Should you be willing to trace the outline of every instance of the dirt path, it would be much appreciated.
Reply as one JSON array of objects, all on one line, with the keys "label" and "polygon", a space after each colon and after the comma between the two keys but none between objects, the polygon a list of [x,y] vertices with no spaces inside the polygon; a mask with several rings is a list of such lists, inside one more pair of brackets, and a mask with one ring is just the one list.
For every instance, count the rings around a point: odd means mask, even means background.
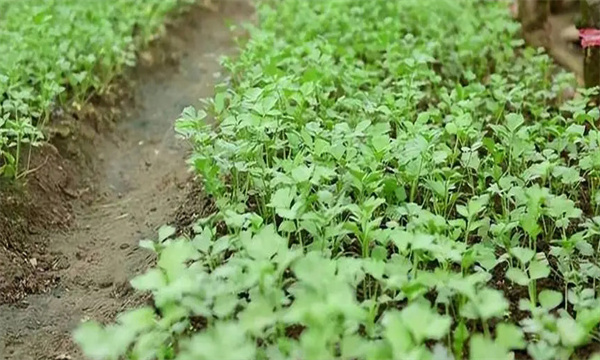
[{"label": "dirt path", "polygon": [[119,311],[139,301],[128,288],[128,280],[148,266],[152,259],[150,254],[136,247],[140,239],[153,235],[157,227],[169,221],[182,200],[183,188],[190,176],[184,161],[186,152],[185,145],[176,141],[172,127],[173,121],[185,106],[198,103],[198,99],[211,95],[215,82],[221,78],[219,56],[233,51],[234,47],[226,20],[241,22],[252,14],[252,8],[243,0],[222,0],[218,11],[195,11],[189,23],[169,35],[169,48],[182,53],[177,65],[160,67],[160,72],[153,66],[140,66],[134,77],[136,83],[135,110],[117,126],[114,136],[101,141],[97,148],[99,162],[97,178],[99,188],[103,190],[103,197],[78,213],[73,227],[68,233],[52,235],[48,243],[49,251],[57,255],[59,283],[50,293],[30,296],[17,304],[0,306],[0,359],[28,360],[33,359],[83,359],[70,339],[72,329],[85,317],[108,321]]}]

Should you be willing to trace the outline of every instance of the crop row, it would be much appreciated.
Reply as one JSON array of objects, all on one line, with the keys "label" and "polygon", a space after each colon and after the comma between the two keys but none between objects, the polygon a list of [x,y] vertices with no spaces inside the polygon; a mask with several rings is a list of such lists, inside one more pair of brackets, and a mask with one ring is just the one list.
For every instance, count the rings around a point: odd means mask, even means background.
[{"label": "crop row", "polygon": [[163,25],[166,16],[187,0],[118,0],[114,1],[46,0],[0,0],[0,176],[16,177],[25,172],[27,165],[19,164],[25,145],[37,145],[43,138],[42,128],[49,120],[52,110],[71,101],[83,103],[92,91],[102,92],[107,84],[126,67],[135,64],[137,50],[151,39]]},{"label": "crop row", "polygon": [[[113,325],[103,326],[93,322],[82,325],[74,335],[87,354],[97,359],[112,359],[125,355],[132,359],[462,359],[511,359],[514,355],[536,359],[565,359],[596,350],[600,317],[598,252],[600,228],[600,133],[596,127],[600,112],[587,106],[587,92],[572,100],[562,99],[563,90],[572,84],[573,77],[558,70],[544,53],[525,47],[518,37],[519,26],[510,20],[502,3],[467,0],[373,0],[281,0],[259,6],[260,21],[237,59],[225,61],[233,80],[221,85],[206,110],[186,109],[175,127],[194,146],[190,162],[219,210],[196,222],[191,236],[176,236],[176,228],[162,227],[157,240],[140,243],[158,254],[157,266],[131,281],[136,290],[153,292],[154,306],[124,312]],[[217,119],[217,127],[209,125],[207,112]]]}]

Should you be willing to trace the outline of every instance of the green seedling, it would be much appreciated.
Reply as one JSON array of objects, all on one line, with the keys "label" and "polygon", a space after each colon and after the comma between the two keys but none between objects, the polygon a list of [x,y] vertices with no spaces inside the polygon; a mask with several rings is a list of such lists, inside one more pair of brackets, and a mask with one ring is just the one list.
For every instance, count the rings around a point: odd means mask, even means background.
[{"label": "green seedling", "polygon": [[[216,204],[215,213],[197,221],[189,238],[176,238],[172,227],[159,230],[159,240],[142,244],[157,253],[158,264],[133,282],[136,289],[151,293],[156,310],[150,326],[140,329],[122,321],[110,326],[84,325],[75,338],[92,358],[169,359],[415,359],[512,358],[527,354],[535,360],[565,358],[598,337],[597,291],[599,234],[598,201],[600,135],[594,126],[599,114],[588,105],[588,95],[560,104],[561,91],[575,79],[558,69],[543,52],[525,47],[518,37],[520,27],[509,18],[501,2],[462,0],[421,1],[287,0],[260,2],[257,25],[248,26],[249,41],[241,42],[239,56],[224,61],[232,80],[217,87],[215,96],[200,109],[186,108],[176,125],[177,133],[193,145],[189,163]],[[528,299],[514,299],[521,286],[528,287]],[[206,125],[208,113],[215,118],[215,126]]]}]

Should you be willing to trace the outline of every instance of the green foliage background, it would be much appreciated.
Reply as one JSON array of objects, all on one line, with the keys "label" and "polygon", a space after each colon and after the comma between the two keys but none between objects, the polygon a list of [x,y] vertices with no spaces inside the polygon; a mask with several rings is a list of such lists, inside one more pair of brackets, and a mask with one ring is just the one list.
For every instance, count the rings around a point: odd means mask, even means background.
[{"label": "green foliage background", "polygon": [[133,65],[136,60],[136,51],[150,40],[162,27],[167,15],[190,0],[0,0],[0,176],[16,177],[20,171],[19,160],[22,144],[37,144],[43,137],[40,127],[47,122],[53,109],[70,101],[84,102],[91,91],[102,92],[104,87],[127,66]]}]

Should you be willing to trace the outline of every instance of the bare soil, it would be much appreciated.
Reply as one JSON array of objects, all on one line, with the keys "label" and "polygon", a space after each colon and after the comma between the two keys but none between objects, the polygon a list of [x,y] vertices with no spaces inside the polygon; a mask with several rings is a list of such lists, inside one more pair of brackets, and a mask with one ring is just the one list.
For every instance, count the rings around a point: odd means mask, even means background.
[{"label": "bare soil", "polygon": [[54,258],[46,252],[45,239],[44,235],[47,229],[62,231],[72,223],[73,205],[69,200],[69,194],[73,193],[75,186],[71,162],[60,155],[59,150],[52,145],[48,144],[34,154],[32,164],[39,168],[28,177],[25,184],[0,184],[0,256],[0,304],[14,302],[28,294],[42,291],[53,284],[56,279],[51,270]]},{"label": "bare soil", "polygon": [[[214,85],[224,77],[218,60],[222,54],[233,54],[235,48],[228,22],[240,23],[251,18],[253,9],[246,0],[221,0],[213,11],[196,8],[170,26],[165,38],[151,50],[140,54],[140,63],[131,76],[134,85],[118,96],[131,99],[125,108],[98,107],[91,111],[114,111],[121,119],[108,134],[84,127],[62,131],[65,139],[40,151],[33,163],[39,165],[24,187],[3,187],[0,203],[0,295],[0,348],[0,359],[28,360],[33,359],[84,359],[71,340],[72,331],[82,319],[91,318],[109,322],[120,311],[145,300],[132,292],[128,282],[152,263],[153,256],[137,246],[139,240],[153,236],[158,227],[169,222],[189,222],[190,218],[206,211],[207,204],[197,186],[190,185],[191,176],[185,161],[187,145],[177,140],[173,128],[173,122],[187,105],[199,105],[198,100],[212,95]],[[78,141],[69,141],[71,132],[77,135]]]}]

